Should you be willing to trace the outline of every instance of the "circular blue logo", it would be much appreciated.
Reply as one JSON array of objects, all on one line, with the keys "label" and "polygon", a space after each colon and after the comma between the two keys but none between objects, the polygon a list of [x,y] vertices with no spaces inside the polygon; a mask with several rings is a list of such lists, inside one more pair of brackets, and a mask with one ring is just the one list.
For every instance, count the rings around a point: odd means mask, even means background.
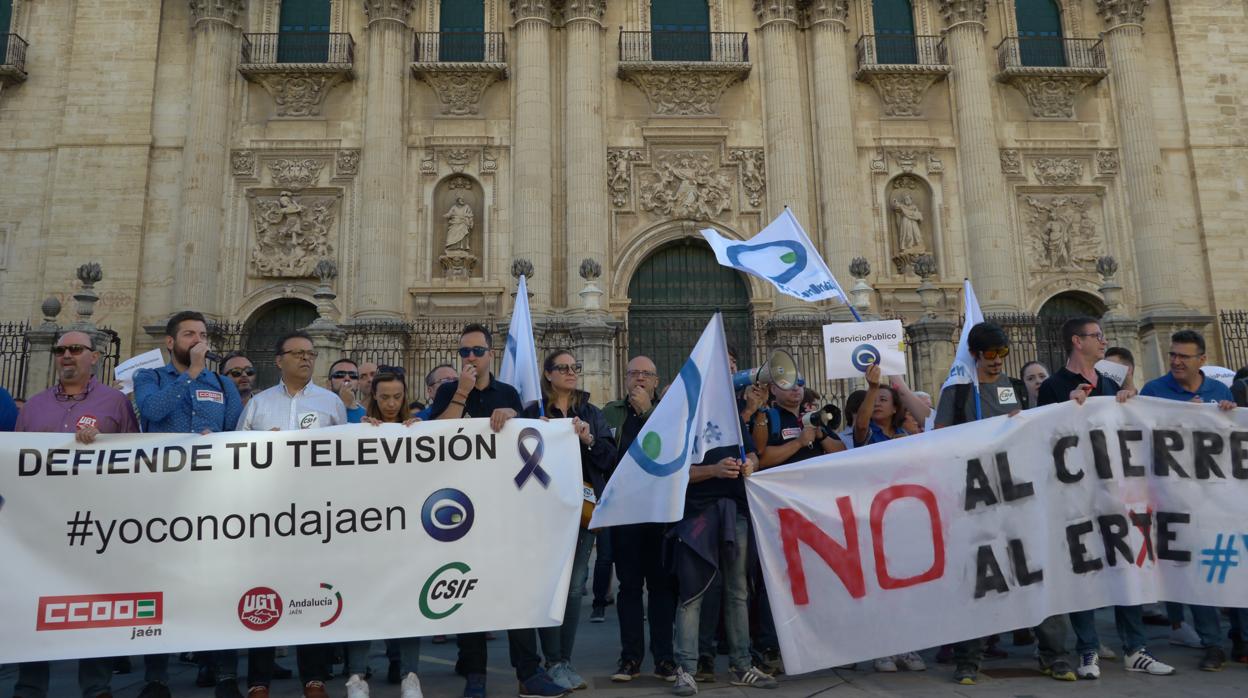
[{"label": "circular blue logo", "polygon": [[465,536],[471,528],[474,520],[474,508],[468,496],[458,489],[446,488],[434,492],[425,501],[421,510],[421,521],[426,531],[432,538],[444,542],[453,542]]},{"label": "circular blue logo", "polygon": [[853,349],[850,356],[853,366],[858,370],[865,372],[871,365],[879,363],[881,358],[879,351],[873,345],[867,344],[861,344]]}]

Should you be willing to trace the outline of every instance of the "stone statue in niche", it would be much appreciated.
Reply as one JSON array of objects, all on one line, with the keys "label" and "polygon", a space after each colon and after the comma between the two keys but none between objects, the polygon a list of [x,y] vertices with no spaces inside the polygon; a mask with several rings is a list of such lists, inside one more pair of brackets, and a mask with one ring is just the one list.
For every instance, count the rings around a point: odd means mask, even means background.
[{"label": "stone statue in niche", "polygon": [[447,240],[445,248],[446,252],[470,252],[470,236],[473,230],[475,217],[472,207],[466,203],[462,197],[457,197],[455,203],[443,216],[447,221]]},{"label": "stone statue in niche", "polygon": [[256,275],[270,277],[306,277],[311,275],[313,267],[319,259],[331,256],[330,233],[334,223],[337,197],[295,196],[289,191],[282,191],[276,196],[259,196],[251,200],[256,240],[251,251],[251,265]]},{"label": "stone statue in niche", "polygon": [[930,253],[924,232],[924,226],[927,219],[924,211],[926,198],[923,194],[924,190],[916,178],[905,176],[895,181],[889,202],[889,208],[892,213],[896,244],[896,251],[892,259],[899,273],[905,273],[919,256]]}]

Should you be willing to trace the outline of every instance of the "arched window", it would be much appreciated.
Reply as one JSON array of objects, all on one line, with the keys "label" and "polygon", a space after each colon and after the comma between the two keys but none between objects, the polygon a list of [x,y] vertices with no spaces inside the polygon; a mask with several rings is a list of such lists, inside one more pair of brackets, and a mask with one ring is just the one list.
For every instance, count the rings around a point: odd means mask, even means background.
[{"label": "arched window", "polygon": [[328,61],[331,8],[331,0],[281,0],[278,45],[278,62],[287,63],[324,63]]},{"label": "arched window", "polygon": [[1016,21],[1018,26],[1020,59],[1023,66],[1065,66],[1067,62],[1063,48],[1061,16],[1059,8],[1055,0],[1015,0]]},{"label": "arched window", "polygon": [[440,6],[439,47],[439,60],[455,62],[479,62],[484,60],[485,46],[485,17],[483,0],[441,0]]},{"label": "arched window", "polygon": [[915,42],[915,32],[912,7],[909,0],[873,0],[872,4],[876,39],[877,62],[881,64],[917,64],[917,54]]},{"label": "arched window", "polygon": [[289,332],[304,329],[318,318],[316,307],[306,301],[295,299],[287,299],[273,302],[256,311],[245,325],[242,349],[245,355],[251,360],[257,371],[256,390],[278,384],[280,373],[275,364],[276,356],[274,346],[277,339]]},{"label": "arched window", "polygon": [[711,56],[709,9],[706,0],[664,0],[651,4],[652,59],[663,61],[709,61]]}]

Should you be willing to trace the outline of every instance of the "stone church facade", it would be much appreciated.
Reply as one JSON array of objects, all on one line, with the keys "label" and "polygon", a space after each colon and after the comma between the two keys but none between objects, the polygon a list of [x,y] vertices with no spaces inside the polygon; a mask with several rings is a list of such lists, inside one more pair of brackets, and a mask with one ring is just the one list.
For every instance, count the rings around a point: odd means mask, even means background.
[{"label": "stone church facade", "polygon": [[906,319],[923,386],[933,388],[951,357],[963,277],[971,278],[985,312],[1037,316],[1092,312],[1102,317],[1114,341],[1139,350],[1145,373],[1160,373],[1168,332],[1183,325],[1205,329],[1219,360],[1217,312],[1245,306],[1248,203],[1248,5],[1226,0],[261,0],[0,0],[12,6],[0,97],[0,319],[70,324],[72,309],[44,318],[45,298],[69,301],[84,285],[74,272],[84,261],[101,263],[89,320],[117,332],[123,356],[158,345],[164,318],[177,309],[196,308],[225,324],[253,325],[279,311],[319,323],[318,342],[335,356],[353,326],[443,318],[505,321],[514,299],[514,270],[525,269],[538,326],[559,325],[587,363],[591,388],[610,394],[641,328],[661,333],[663,313],[681,317],[681,300],[723,283],[727,300],[754,329],[796,317],[843,317],[843,309],[799,303],[753,278],[714,276],[696,234],[704,226],[745,239],[790,206],[864,313]]}]

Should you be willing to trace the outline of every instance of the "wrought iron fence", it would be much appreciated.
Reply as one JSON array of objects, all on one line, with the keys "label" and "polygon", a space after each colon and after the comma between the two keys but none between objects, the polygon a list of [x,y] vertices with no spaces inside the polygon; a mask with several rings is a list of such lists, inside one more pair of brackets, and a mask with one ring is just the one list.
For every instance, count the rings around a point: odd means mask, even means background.
[{"label": "wrought iron fence", "polygon": [[26,398],[26,381],[30,350],[27,334],[31,326],[25,322],[0,323],[0,386],[5,388],[14,398]]},{"label": "wrought iron fence", "polygon": [[1107,69],[1107,64],[1104,46],[1100,39],[1066,39],[1059,37],[1010,37],[1002,41],[997,47],[999,69],[1003,71],[1009,68],[1030,67],[1062,67],[1092,69]]},{"label": "wrought iron fence", "polygon": [[922,35],[885,34],[877,35],[869,34],[861,37],[856,46],[859,67],[878,65],[922,65],[941,66],[948,65],[946,46],[943,37]]},{"label": "wrought iron fence", "polygon": [[621,31],[619,39],[619,61],[624,62],[671,61],[688,62],[744,63],[749,61],[747,33],[724,32],[638,31]]},{"label": "wrought iron fence", "polygon": [[[1060,331],[1063,324],[1069,318],[1065,316],[1042,316],[1024,313],[986,314],[985,320],[994,322],[1004,329],[1010,341],[1010,351],[1005,360],[1005,372],[1012,377],[1021,378],[1022,366],[1033,360],[1042,362],[1050,373],[1065,365],[1066,357]],[[960,335],[964,317],[959,319],[959,327],[955,337]]]},{"label": "wrought iron fence", "polygon": [[102,327],[97,330],[102,335],[97,342],[97,348],[100,352],[100,359],[96,374],[97,378],[102,381],[111,384],[114,378],[114,371],[121,358],[121,337],[116,331],[107,327]]},{"label": "wrought iron fence", "polygon": [[1219,316],[1220,331],[1223,345],[1223,362],[1226,367],[1235,370],[1244,366],[1248,366],[1248,311],[1242,310],[1220,311]]},{"label": "wrought iron fence", "polygon": [[243,35],[241,63],[245,65],[300,64],[353,64],[354,42],[349,33],[310,32],[260,33],[252,33]]},{"label": "wrought iron fence", "polygon": [[415,32],[414,62],[422,63],[449,62],[475,62],[498,63],[506,62],[505,41],[503,33],[495,32]]},{"label": "wrought iron fence", "polygon": [[23,38],[14,33],[2,34],[4,41],[4,54],[0,65],[20,71],[24,76],[26,72],[26,56],[28,44]]}]

